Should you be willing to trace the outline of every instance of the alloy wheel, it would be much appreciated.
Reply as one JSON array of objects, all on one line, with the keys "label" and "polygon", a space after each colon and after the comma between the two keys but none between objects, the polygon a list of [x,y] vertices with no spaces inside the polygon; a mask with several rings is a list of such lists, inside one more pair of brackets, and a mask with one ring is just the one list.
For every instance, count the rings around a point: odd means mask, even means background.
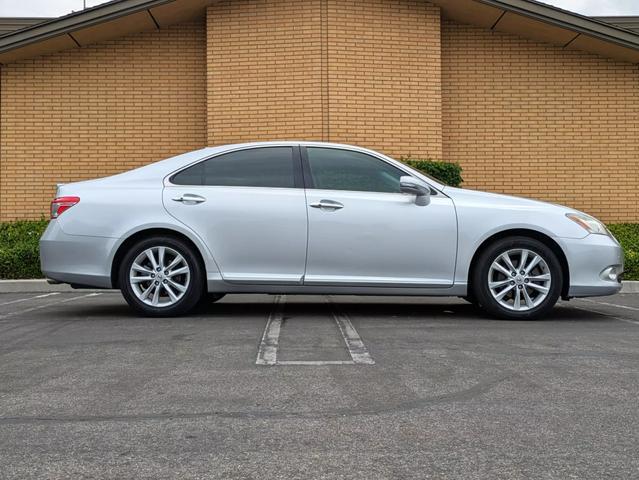
[{"label": "alloy wheel", "polygon": [[500,254],[492,263],[489,270],[487,279],[489,289],[494,299],[503,307],[509,310],[521,312],[530,310],[542,304],[549,294],[552,280],[552,276],[547,263],[542,256],[528,249],[520,248],[509,250]]},{"label": "alloy wheel", "polygon": [[148,305],[155,307],[166,307],[176,304],[186,294],[191,278],[191,274],[189,266],[184,257],[178,252],[170,247],[160,246],[154,246],[143,251],[134,259],[129,272],[129,280],[131,288],[138,299]]}]

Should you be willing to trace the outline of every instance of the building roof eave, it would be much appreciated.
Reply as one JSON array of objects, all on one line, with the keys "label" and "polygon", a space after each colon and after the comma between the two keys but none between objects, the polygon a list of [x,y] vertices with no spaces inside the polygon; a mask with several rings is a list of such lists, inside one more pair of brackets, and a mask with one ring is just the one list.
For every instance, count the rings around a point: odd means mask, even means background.
[{"label": "building roof eave", "polygon": [[51,20],[51,18],[47,17],[0,17],[0,37],[31,26]]},{"label": "building roof eave", "polygon": [[174,1],[175,0],[115,0],[61,17],[48,20],[16,31],[4,36],[0,37],[0,53],[18,48],[93,25],[110,21],[137,12],[146,10],[157,5]]},{"label": "building roof eave", "polygon": [[630,48],[639,49],[639,35],[597,19],[593,17],[589,17],[565,10],[533,0],[478,0],[485,4],[491,5],[509,12],[513,12],[531,18],[584,34]]},{"label": "building roof eave", "polygon": [[194,18],[202,14],[211,0],[114,0],[57,18],[47,20],[0,36],[0,63],[6,63],[52,52],[75,48],[128,34],[156,29]]},{"label": "building roof eave", "polygon": [[[441,7],[444,16],[453,20],[509,33],[557,45],[563,48],[578,49],[633,63],[639,63],[639,32],[623,26],[623,22],[612,22],[599,18],[587,17],[532,0],[428,0]],[[159,28],[204,13],[205,7],[214,0],[114,0],[88,9],[26,27],[0,36],[0,63],[5,63],[46,53],[83,46],[130,33]]]},{"label": "building roof eave", "polygon": [[428,0],[441,7],[444,16],[458,22],[478,25],[493,30],[516,34],[522,37],[553,44],[564,48],[581,50],[632,63],[639,63],[639,33],[627,29],[613,23],[606,22],[601,19],[588,17],[533,0]]},{"label": "building roof eave", "polygon": [[592,17],[597,20],[605,23],[614,25],[619,28],[622,28],[629,31],[639,34],[639,16],[607,16],[603,17]]}]

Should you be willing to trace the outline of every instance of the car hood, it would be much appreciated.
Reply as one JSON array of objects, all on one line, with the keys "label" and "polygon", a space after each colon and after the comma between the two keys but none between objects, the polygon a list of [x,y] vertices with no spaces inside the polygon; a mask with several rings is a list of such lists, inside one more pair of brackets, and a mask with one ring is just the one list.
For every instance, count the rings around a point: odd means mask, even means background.
[{"label": "car hood", "polygon": [[532,210],[548,210],[555,211],[560,210],[564,213],[579,212],[572,208],[558,204],[532,199],[488,192],[450,187],[446,186],[442,191],[456,203],[473,203],[486,204],[498,209],[505,208]]},{"label": "car hood", "polygon": [[588,235],[587,231],[574,222],[566,218],[567,213],[581,213],[574,209],[565,206],[531,199],[485,192],[447,187],[443,191],[454,203],[460,229],[460,233],[476,232],[480,231],[486,234],[491,234],[510,229],[525,229],[537,231],[551,237],[574,238],[583,238]]}]

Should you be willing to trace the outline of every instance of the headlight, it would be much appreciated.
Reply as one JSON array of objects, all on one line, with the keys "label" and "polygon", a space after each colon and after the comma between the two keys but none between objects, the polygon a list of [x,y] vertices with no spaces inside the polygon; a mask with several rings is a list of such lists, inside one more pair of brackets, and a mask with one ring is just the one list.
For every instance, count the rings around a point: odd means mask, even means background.
[{"label": "headlight", "polygon": [[579,213],[569,213],[565,216],[579,225],[587,231],[592,234],[611,235],[603,223],[592,217],[588,215]]}]

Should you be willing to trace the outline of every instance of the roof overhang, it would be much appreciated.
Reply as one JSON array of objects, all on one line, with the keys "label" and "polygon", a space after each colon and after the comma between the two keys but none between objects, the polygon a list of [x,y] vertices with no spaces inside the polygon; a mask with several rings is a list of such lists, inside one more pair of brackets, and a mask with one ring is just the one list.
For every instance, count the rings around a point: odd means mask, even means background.
[{"label": "roof overhang", "polygon": [[618,27],[635,32],[635,33],[639,33],[639,16],[618,16],[612,17],[608,16],[606,17],[594,17],[595,19],[603,22],[608,24],[612,24]]},{"label": "roof overhang", "polygon": [[532,0],[429,0],[440,6],[445,17],[459,22],[477,25],[494,30],[513,34],[570,49],[576,49],[598,54],[603,56],[633,63],[639,63],[639,34],[597,19],[580,15]]},{"label": "roof overhang", "polygon": [[[593,18],[583,16],[531,0],[428,0],[440,6],[445,17],[457,21],[509,33],[571,49],[577,49],[628,62],[639,63],[639,33]],[[51,52],[75,48],[137,32],[158,29],[166,26],[202,16],[206,6],[216,0],[115,0],[82,11],[47,21],[0,36],[0,63],[6,63]]]},{"label": "roof overhang", "polygon": [[36,24],[51,20],[51,18],[41,17],[0,17],[0,36],[5,35],[12,32],[32,26]]},{"label": "roof overhang", "polygon": [[0,63],[6,63],[34,56],[67,49],[76,48],[129,34],[158,29],[169,25],[196,18],[204,13],[206,5],[212,0],[115,0],[85,10],[50,20],[0,36]]}]

